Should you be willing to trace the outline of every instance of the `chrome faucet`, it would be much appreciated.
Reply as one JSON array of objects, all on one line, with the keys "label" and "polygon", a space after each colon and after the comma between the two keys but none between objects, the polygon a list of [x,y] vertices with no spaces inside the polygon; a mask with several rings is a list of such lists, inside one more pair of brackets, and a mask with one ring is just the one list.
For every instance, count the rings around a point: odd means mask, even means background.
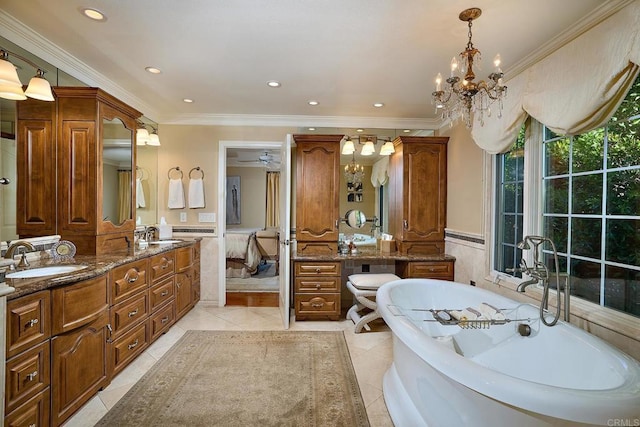
[{"label": "chrome faucet", "polygon": [[147,241],[151,241],[151,238],[155,236],[159,231],[158,227],[154,226],[147,226],[145,229],[145,240]]},{"label": "chrome faucet", "polygon": [[[524,258],[521,261],[520,268],[508,269],[507,272],[521,272],[529,275],[531,279],[521,282],[517,288],[517,292],[524,292],[528,286],[542,282],[543,288],[543,295],[540,307],[540,317],[542,322],[548,326],[552,326],[556,324],[560,316],[561,299],[559,273],[559,264],[556,246],[552,240],[541,236],[528,235],[516,246],[523,251],[531,249],[531,245],[533,245],[533,249],[534,267],[528,267]],[[546,242],[551,245],[553,252],[556,282],[557,300],[556,312],[554,318],[551,322],[547,322],[544,316],[544,312],[548,308],[549,290],[549,280],[550,276],[549,271],[545,263],[538,260],[540,251],[539,246]],[[564,290],[564,321],[570,322],[570,286],[568,280],[566,280]]]},{"label": "chrome faucet", "polygon": [[[20,248],[24,248],[28,251],[36,251],[36,249],[31,243],[24,241],[20,240],[10,244],[3,258],[9,259],[13,259],[15,252],[20,250]],[[17,266],[18,267],[28,267],[29,265],[26,256],[26,252],[23,252],[21,259]]]}]

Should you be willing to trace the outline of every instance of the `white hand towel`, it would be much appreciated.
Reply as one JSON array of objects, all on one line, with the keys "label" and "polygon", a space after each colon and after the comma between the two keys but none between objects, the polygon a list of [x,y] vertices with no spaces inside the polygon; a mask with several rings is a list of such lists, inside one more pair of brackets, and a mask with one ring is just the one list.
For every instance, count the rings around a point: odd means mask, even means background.
[{"label": "white hand towel", "polygon": [[169,179],[168,204],[168,209],[183,209],[185,206],[184,191],[182,181],[181,179]]},{"label": "white hand towel", "polygon": [[137,178],[136,181],[136,202],[137,208],[142,208],[146,207],[146,203],[144,191],[141,178]]},{"label": "white hand towel", "polygon": [[189,208],[205,208],[205,199],[203,181],[200,177],[197,179],[190,179],[189,184]]}]

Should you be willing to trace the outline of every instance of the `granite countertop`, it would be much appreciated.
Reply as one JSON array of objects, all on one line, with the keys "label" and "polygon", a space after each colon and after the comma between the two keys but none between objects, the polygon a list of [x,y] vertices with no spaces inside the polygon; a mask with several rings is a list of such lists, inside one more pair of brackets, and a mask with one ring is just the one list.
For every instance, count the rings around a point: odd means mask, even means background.
[{"label": "granite countertop", "polygon": [[83,265],[87,268],[68,273],[52,276],[18,279],[6,279],[4,284],[16,290],[6,295],[9,300],[40,291],[93,278],[108,272],[114,268],[129,262],[149,257],[178,248],[192,245],[196,241],[201,240],[201,238],[194,239],[181,239],[182,241],[177,243],[157,245],[150,245],[145,249],[135,249],[104,255],[78,255],[68,261],[55,261],[49,258],[31,262],[29,269],[44,267],[68,265]]},{"label": "granite countertop", "polygon": [[294,251],[290,252],[292,261],[337,261],[350,260],[354,261],[361,260],[378,260],[401,261],[455,261],[456,257],[445,254],[435,254],[431,255],[421,254],[404,254],[397,252],[385,253],[372,249],[359,249],[356,254],[348,254],[344,255],[340,254],[298,254]]}]

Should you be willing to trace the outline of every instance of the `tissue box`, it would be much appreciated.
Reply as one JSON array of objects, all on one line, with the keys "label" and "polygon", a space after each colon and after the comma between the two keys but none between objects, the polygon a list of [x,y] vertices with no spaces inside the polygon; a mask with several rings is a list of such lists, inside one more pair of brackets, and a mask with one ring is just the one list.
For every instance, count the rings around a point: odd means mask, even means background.
[{"label": "tissue box", "polygon": [[396,251],[396,244],[395,240],[379,240],[379,249],[381,253],[391,253]]}]

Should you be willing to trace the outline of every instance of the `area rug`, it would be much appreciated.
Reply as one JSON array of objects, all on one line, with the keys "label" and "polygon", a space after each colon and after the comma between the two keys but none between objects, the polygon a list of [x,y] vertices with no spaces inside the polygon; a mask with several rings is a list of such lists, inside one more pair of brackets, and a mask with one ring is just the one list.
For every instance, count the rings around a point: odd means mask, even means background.
[{"label": "area rug", "polygon": [[183,337],[153,366],[99,422],[98,426],[330,426],[370,426],[346,343],[342,332],[254,331],[187,331]]}]

